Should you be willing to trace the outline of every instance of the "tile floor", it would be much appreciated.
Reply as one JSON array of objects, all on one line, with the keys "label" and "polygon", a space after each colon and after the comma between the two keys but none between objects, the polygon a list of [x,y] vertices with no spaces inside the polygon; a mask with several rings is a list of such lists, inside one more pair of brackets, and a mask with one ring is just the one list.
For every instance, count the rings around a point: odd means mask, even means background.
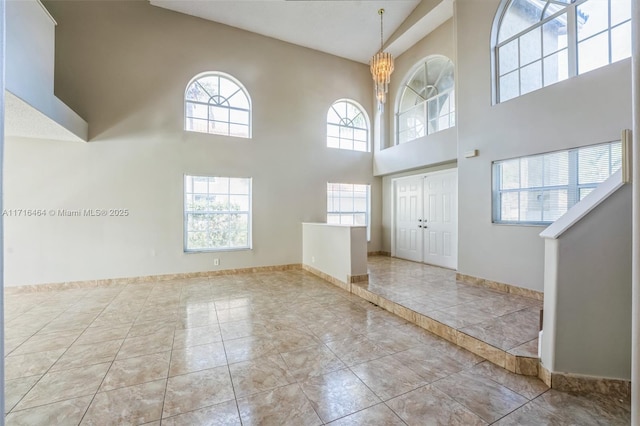
[{"label": "tile floor", "polygon": [[456,281],[455,271],[383,256],[374,256],[369,258],[369,282],[356,284],[389,300],[397,303],[504,351],[516,355],[537,358],[538,336],[540,312],[543,306],[543,302],[529,298],[500,292]]},{"label": "tile floor", "polygon": [[301,270],[127,285],[117,287],[58,291],[7,296],[5,301],[6,371],[6,422],[10,425],[118,425],[123,424],[172,425],[393,425],[558,424],[630,424],[629,403],[600,396],[578,396],[547,389],[539,380],[511,374],[367,302],[345,292]]}]

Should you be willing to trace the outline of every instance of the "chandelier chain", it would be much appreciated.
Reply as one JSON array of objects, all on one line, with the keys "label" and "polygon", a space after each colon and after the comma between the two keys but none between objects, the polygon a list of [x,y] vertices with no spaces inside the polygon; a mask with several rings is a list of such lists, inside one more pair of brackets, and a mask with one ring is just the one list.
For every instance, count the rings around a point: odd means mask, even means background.
[{"label": "chandelier chain", "polygon": [[380,9],[379,11],[380,19],[380,52],[384,51],[383,50],[383,17],[384,9]]}]

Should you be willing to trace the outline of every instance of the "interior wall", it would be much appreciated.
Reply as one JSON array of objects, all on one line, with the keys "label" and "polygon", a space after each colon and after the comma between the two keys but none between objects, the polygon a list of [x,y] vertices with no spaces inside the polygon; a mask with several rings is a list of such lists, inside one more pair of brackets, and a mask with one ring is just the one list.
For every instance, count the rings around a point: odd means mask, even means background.
[{"label": "interior wall", "polygon": [[302,263],[341,281],[346,284],[350,284],[350,276],[367,275],[367,253],[366,242],[367,228],[363,226],[333,225],[313,223],[303,223],[303,248]]},{"label": "interior wall", "polygon": [[[364,106],[372,118],[373,97],[368,66],[232,28],[151,6],[146,2],[45,2],[57,22],[55,94],[90,123],[90,140],[87,144],[28,139],[8,138],[5,193],[6,209],[129,209],[128,217],[5,217],[6,285],[17,285],[189,272],[302,262],[302,222],[323,222],[326,218],[326,182],[371,183],[372,204],[370,252],[381,249],[381,179],[373,177],[372,154],[326,148],[326,112],[335,99],[350,98]],[[183,249],[183,174],[253,177],[253,250],[184,254]],[[184,91],[192,77],[204,71],[222,71],[236,77],[251,94],[253,110],[253,139],[242,139],[183,131]],[[220,266],[212,265],[215,258],[220,259]]]},{"label": "interior wall", "polygon": [[403,83],[409,78],[415,70],[415,66],[431,55],[444,55],[456,63],[453,18],[444,23],[401,55],[395,61],[395,68],[389,87],[389,91],[383,113],[385,120],[383,132],[384,137],[380,142],[375,153],[374,162],[374,174],[379,175],[386,175],[427,166],[454,161],[457,156],[457,132],[455,127],[442,131],[399,145],[395,145],[395,136],[396,132],[395,115],[399,98],[402,94]]},{"label": "interior wall", "polygon": [[[491,161],[610,141],[619,140],[622,129],[631,128],[630,60],[624,60],[497,105],[492,105],[491,66],[491,28],[500,0],[457,0],[455,4],[457,67],[457,107],[459,203],[459,272],[491,280],[543,291],[544,243],[538,235],[544,228],[535,226],[492,225],[491,208]],[[462,152],[479,149],[479,157],[463,159]]]},{"label": "interior wall", "polygon": [[51,108],[51,97],[54,84],[54,41],[55,23],[38,1],[21,1],[19,2],[9,2],[7,9],[7,36],[6,53],[8,58],[6,72],[7,89],[20,98],[42,111],[49,112]]}]

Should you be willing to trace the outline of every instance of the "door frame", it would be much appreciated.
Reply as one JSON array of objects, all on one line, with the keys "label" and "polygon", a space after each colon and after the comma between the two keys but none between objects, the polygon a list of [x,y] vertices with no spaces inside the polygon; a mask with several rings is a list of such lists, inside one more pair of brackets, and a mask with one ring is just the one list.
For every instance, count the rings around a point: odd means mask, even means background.
[{"label": "door frame", "polygon": [[[422,179],[422,193],[424,196],[424,178],[430,176],[447,173],[454,171],[458,174],[458,166],[431,172],[418,173],[410,175],[406,175],[394,178],[391,181],[391,256],[396,257],[396,211],[397,207],[396,202],[396,194],[398,181],[405,179],[414,178],[418,177]],[[422,257],[423,261],[420,263],[424,263],[424,241],[422,247]],[[424,209],[424,201],[423,199],[420,208]],[[458,187],[455,195],[459,194]],[[458,226],[458,219],[456,222],[456,226]],[[456,238],[458,238],[458,234],[456,231]],[[456,205],[459,206],[459,204],[456,200]],[[459,220],[459,215],[456,216]]]}]

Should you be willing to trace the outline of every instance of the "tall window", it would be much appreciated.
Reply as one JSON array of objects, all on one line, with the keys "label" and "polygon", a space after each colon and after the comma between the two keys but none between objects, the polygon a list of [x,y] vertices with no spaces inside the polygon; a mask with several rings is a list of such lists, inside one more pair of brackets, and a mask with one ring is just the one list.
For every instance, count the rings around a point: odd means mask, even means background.
[{"label": "tall window", "polygon": [[370,205],[370,185],[364,184],[327,183],[327,223],[332,224],[358,225],[367,226],[367,235],[370,235],[369,217]]},{"label": "tall window", "polygon": [[331,148],[335,148],[367,152],[369,149],[369,128],[367,115],[362,107],[353,101],[349,100],[337,100],[329,109],[327,116],[327,146]]},{"label": "tall window", "polygon": [[577,75],[584,73],[631,56],[631,0],[505,0],[496,17],[497,29],[495,51],[497,78],[497,98],[499,102],[508,100]]},{"label": "tall window", "polygon": [[251,138],[251,101],[247,92],[237,80],[226,74],[218,72],[197,75],[189,84],[185,93],[185,130],[206,133],[246,138]]},{"label": "tall window", "polygon": [[185,251],[208,251],[251,248],[251,192],[252,182],[251,178],[215,177],[193,176],[185,175],[184,219]]},{"label": "tall window", "polygon": [[581,200],[621,167],[621,142],[609,143],[507,160],[493,162],[493,186],[494,222],[503,223],[516,223],[547,224],[556,220],[575,204]]},{"label": "tall window", "polygon": [[429,57],[422,63],[404,84],[397,109],[397,143],[403,143],[455,126],[454,66],[451,60],[446,57],[437,55]]}]

